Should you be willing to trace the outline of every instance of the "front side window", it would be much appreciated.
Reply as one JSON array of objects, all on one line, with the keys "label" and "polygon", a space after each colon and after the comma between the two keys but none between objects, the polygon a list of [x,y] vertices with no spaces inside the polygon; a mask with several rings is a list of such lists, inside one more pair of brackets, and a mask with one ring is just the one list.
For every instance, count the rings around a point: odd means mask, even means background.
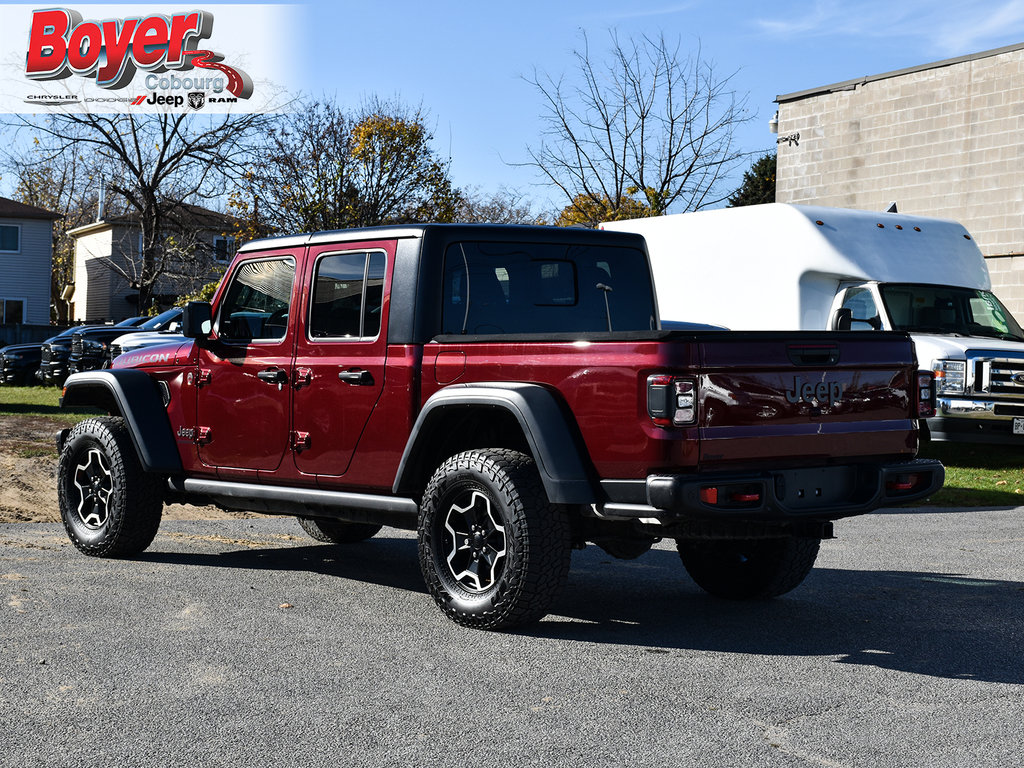
[{"label": "front side window", "polygon": [[16,225],[0,225],[0,252],[10,252],[15,253],[20,251],[20,227]]},{"label": "front side window", "polygon": [[442,321],[442,333],[468,335],[624,331],[646,331],[655,328],[654,304],[647,262],[642,252],[623,247],[512,243],[465,242],[452,244],[446,251]]},{"label": "front side window", "polygon": [[851,310],[851,330],[864,330],[881,329],[881,324],[874,298],[869,288],[863,287],[847,289],[843,302],[842,307]]},{"label": "front side window", "polygon": [[244,341],[281,339],[286,335],[296,262],[290,257],[244,262],[236,271],[225,298],[220,307],[218,333],[225,340]]},{"label": "front side window", "polygon": [[316,268],[308,334],[314,339],[374,339],[380,332],[386,262],[385,253],[376,251],[370,252],[361,251],[325,255],[319,261]]}]

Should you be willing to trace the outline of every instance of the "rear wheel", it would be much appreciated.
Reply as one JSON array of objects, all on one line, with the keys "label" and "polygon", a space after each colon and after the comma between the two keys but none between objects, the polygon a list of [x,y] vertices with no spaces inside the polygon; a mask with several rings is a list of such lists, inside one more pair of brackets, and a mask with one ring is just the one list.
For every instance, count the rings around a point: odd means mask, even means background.
[{"label": "rear wheel", "polygon": [[503,629],[535,621],[544,616],[558,595],[570,570],[571,538],[568,516],[563,508],[550,504],[532,458],[507,449],[482,449],[452,456],[435,472],[424,493],[418,531],[420,565],[429,591],[444,614],[461,625],[478,628]]},{"label": "rear wheel", "polygon": [[317,541],[328,543],[355,543],[363,541],[372,537],[381,530],[382,526],[365,523],[355,523],[329,519],[319,518],[297,517],[299,524],[307,534]]},{"label": "rear wheel", "polygon": [[765,599],[781,595],[797,587],[807,576],[816,560],[820,543],[818,539],[786,537],[773,539],[683,540],[677,541],[677,548],[686,570],[700,587],[711,594],[728,599]]},{"label": "rear wheel", "polygon": [[124,420],[117,416],[80,421],[68,434],[58,464],[58,499],[62,520],[71,542],[85,554],[103,557],[130,556],[144,551],[156,535],[162,514],[163,498],[163,478],[143,471]]}]

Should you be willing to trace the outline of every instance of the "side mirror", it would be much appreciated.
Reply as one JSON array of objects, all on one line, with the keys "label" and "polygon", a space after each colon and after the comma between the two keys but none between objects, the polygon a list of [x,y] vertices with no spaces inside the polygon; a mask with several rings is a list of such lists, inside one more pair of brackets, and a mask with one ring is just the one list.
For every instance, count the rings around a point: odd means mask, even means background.
[{"label": "side mirror", "polygon": [[832,330],[841,331],[847,331],[851,330],[852,324],[852,310],[846,307],[842,307],[837,310],[833,318],[832,325]]},{"label": "side mirror", "polygon": [[184,308],[181,320],[181,330],[183,335],[188,338],[201,339],[208,338],[212,332],[212,312],[211,305],[207,302],[188,302]]}]

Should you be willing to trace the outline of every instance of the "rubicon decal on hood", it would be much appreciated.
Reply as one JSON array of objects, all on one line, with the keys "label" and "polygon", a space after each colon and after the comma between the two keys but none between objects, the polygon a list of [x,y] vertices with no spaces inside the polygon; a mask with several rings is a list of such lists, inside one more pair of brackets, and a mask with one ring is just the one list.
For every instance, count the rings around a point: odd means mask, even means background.
[{"label": "rubicon decal on hood", "polygon": [[132,367],[146,364],[165,363],[172,362],[175,358],[175,354],[174,350],[166,351],[167,350],[158,352],[132,353],[124,355],[117,359],[116,363],[118,368]]},{"label": "rubicon decal on hood", "polygon": [[[76,10],[58,8],[33,11],[25,71],[29,79],[38,81],[55,80],[76,76],[91,79],[101,88],[115,90],[124,88],[132,83],[138,70],[163,72],[168,69],[188,71],[198,68],[209,71],[210,77],[187,78],[189,88],[219,92],[225,89],[235,97],[246,99],[252,95],[253,82],[243,70],[221,63],[223,57],[211,50],[198,48],[198,43],[212,35],[214,16],[207,11],[194,11],[168,16],[157,14],[141,17],[85,21]],[[154,84],[160,80],[150,78]]]}]

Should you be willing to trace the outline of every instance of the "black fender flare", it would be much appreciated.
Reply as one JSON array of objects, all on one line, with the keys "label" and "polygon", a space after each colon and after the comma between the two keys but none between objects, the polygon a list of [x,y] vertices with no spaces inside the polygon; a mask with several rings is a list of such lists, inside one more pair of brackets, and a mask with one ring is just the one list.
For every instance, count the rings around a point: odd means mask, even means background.
[{"label": "black fender flare", "polygon": [[145,471],[163,474],[180,474],[182,470],[181,460],[160,391],[152,378],[146,372],[130,369],[114,369],[83,372],[71,375],[65,382],[61,406],[91,406],[106,410],[109,414],[123,417],[140,461]]},{"label": "black fender flare", "polygon": [[419,460],[427,452],[434,426],[451,410],[478,407],[502,408],[515,418],[522,430],[550,501],[559,504],[590,504],[598,502],[598,496],[584,461],[585,453],[575,425],[571,423],[553,394],[540,385],[517,382],[489,382],[451,385],[431,396],[420,412],[407,442],[397,473],[393,491],[399,495],[412,495]]}]

